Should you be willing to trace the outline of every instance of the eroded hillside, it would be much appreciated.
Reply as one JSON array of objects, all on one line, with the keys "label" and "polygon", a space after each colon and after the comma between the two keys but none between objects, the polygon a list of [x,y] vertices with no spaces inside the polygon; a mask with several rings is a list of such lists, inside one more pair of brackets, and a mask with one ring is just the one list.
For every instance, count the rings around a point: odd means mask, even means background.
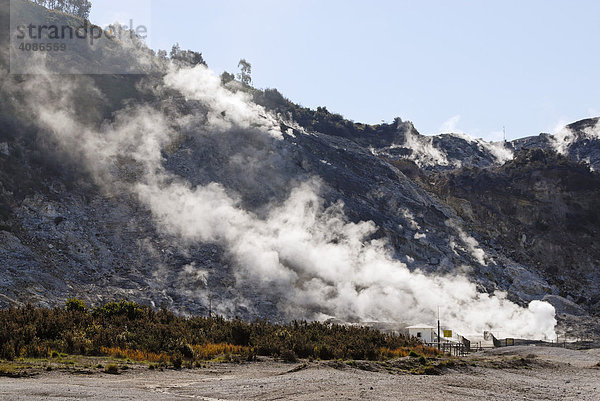
[{"label": "eroded hillside", "polygon": [[[430,319],[443,303],[448,321],[456,327],[478,331],[499,325],[519,335],[540,337],[553,332],[554,310],[543,299],[570,316],[598,312],[597,175],[572,156],[559,157],[550,150],[521,150],[523,143],[489,143],[460,135],[422,136],[411,123],[398,118],[386,125],[355,124],[322,108],[311,110],[295,105],[273,90],[257,90],[235,81],[225,82],[205,67],[155,63],[159,70],[144,76],[69,76],[9,74],[3,57],[0,138],[0,305],[30,302],[45,305],[61,305],[67,297],[78,297],[93,305],[107,300],[127,298],[155,306],[165,304],[181,313],[207,314],[209,308],[224,315],[275,320],[336,318],[348,322],[380,321],[406,323]],[[586,149],[593,164],[593,132],[586,127]],[[567,134],[570,149],[577,149],[579,137]],[[494,317],[481,315],[481,310],[494,311]]]}]

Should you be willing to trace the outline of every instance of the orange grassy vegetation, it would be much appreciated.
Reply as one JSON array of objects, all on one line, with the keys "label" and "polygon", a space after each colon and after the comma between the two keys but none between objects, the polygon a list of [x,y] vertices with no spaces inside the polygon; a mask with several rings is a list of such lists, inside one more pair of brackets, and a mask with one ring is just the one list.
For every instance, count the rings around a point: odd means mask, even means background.
[{"label": "orange grassy vegetation", "polygon": [[[106,355],[118,358],[126,358],[137,361],[158,362],[168,362],[170,359],[169,355],[162,353],[156,353],[117,347],[101,347],[101,352]],[[241,346],[224,343],[217,344],[209,343],[207,344],[191,346],[194,352],[195,359],[210,359],[216,356],[224,354],[242,354],[250,352],[250,348],[245,346]]]},{"label": "orange grassy vegetation", "polygon": [[383,347],[380,350],[381,355],[388,358],[395,358],[408,356],[409,352],[410,351],[406,348],[400,348],[394,349]]},{"label": "orange grassy vegetation", "polygon": [[416,345],[418,346],[414,346],[410,347],[410,350],[416,351],[415,352],[425,356],[432,356],[439,355],[441,352],[436,349],[436,348],[424,346],[425,345]]},{"label": "orange grassy vegetation", "polygon": [[140,350],[124,349],[117,347],[101,347],[101,351],[103,354],[118,358],[127,358],[133,360],[139,361],[158,362],[168,362],[170,359],[168,355],[164,353],[157,353],[142,351]]},{"label": "orange grassy vegetation", "polygon": [[384,347],[380,348],[380,352],[383,357],[389,358],[393,358],[404,357],[409,356],[410,352],[412,351],[417,354],[430,357],[431,356],[439,355],[441,353],[436,349],[431,347],[427,347],[422,345],[416,345],[418,346],[406,347],[399,348],[393,349]]},{"label": "orange grassy vegetation", "polygon": [[250,352],[250,348],[246,346],[242,346],[234,345],[226,343],[221,343],[217,344],[209,343],[208,344],[198,345],[193,345],[192,348],[194,352],[195,357],[199,359],[209,359],[216,356],[223,354],[241,354]]}]

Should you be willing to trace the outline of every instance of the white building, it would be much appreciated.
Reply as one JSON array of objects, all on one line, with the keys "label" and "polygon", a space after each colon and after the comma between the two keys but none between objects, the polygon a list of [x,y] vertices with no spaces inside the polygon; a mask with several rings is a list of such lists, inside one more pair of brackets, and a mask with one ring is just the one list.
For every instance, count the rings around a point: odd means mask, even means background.
[{"label": "white building", "polygon": [[410,326],[406,328],[410,337],[415,337],[426,343],[430,343],[434,342],[434,339],[437,339],[436,329],[435,327],[423,324],[419,324],[417,325]]}]

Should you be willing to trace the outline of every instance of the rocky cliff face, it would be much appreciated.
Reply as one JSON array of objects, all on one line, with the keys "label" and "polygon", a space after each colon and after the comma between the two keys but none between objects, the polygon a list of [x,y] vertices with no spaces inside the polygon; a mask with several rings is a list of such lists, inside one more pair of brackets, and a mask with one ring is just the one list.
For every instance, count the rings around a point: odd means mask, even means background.
[{"label": "rocky cliff face", "polygon": [[566,157],[538,148],[522,150],[515,159],[501,166],[484,169],[464,169],[444,175],[437,175],[430,187],[458,212],[473,229],[485,237],[487,243],[518,261],[539,271],[561,290],[559,294],[597,311],[600,306],[598,266],[600,254],[595,242],[599,235],[600,209],[599,197],[600,177],[585,165],[579,164]]},{"label": "rocky cliff face", "polygon": [[[62,303],[66,297],[76,296],[92,303],[123,297],[133,298],[159,305],[164,302],[183,311],[206,313],[209,297],[213,297],[213,305],[228,305],[223,311],[230,315],[246,315],[244,302],[235,302],[238,297],[228,265],[232,263],[218,244],[177,245],[179,241],[156,227],[148,210],[133,197],[125,194],[106,195],[85,172],[60,157],[61,152],[48,144],[34,132],[30,143],[19,132],[20,128],[3,126],[2,139],[8,151],[0,157],[2,168],[3,240],[1,246],[4,264],[1,303],[32,302],[53,305]],[[371,236],[389,240],[396,258],[413,268],[436,272],[452,272],[473,265],[471,275],[482,290],[509,289],[513,280],[505,270],[506,265],[524,271],[525,267],[484,245],[479,245],[454,209],[405,175],[393,165],[350,139],[314,132],[310,133],[284,126],[284,131],[289,133],[282,142],[258,141],[256,137],[233,131],[218,139],[208,136],[187,137],[165,159],[165,168],[197,185],[219,182],[240,196],[244,207],[258,213],[271,203],[284,199],[294,181],[316,176],[322,180],[322,193],[328,205],[343,201],[345,214],[354,222],[373,221],[379,229]],[[552,290],[546,281],[534,273],[524,282],[512,288],[511,297],[516,300],[533,300]],[[275,299],[267,300],[259,293],[243,296],[254,300],[250,308],[261,317],[276,317]],[[273,153],[271,146],[277,146],[277,153],[266,166],[261,162],[258,171],[240,173],[251,159]],[[34,152],[41,147],[49,156]]]},{"label": "rocky cliff face", "polygon": [[511,145],[516,151],[527,148],[539,148],[547,150],[552,150],[562,155],[567,156],[576,161],[589,165],[592,170],[597,171],[600,167],[600,118],[589,118],[568,125],[555,135],[543,134],[536,136],[518,139],[511,142]]}]

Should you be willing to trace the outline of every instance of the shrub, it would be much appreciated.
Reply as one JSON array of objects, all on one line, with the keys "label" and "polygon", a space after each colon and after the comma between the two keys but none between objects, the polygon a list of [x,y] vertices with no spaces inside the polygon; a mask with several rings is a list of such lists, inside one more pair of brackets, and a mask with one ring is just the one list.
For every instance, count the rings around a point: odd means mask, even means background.
[{"label": "shrub", "polygon": [[50,351],[46,344],[42,344],[39,339],[32,339],[34,340],[23,348],[22,355],[33,358],[46,358],[50,355]]},{"label": "shrub", "polygon": [[74,311],[87,313],[87,307],[82,300],[81,300],[74,298],[70,298],[66,301],[65,306],[66,310],[70,311]]},{"label": "shrub", "polygon": [[287,350],[283,350],[280,354],[280,357],[283,361],[288,362],[296,362],[299,360],[294,352],[294,351],[286,349]]},{"label": "shrub", "polygon": [[257,357],[256,349],[252,348],[246,353],[246,360],[250,362],[251,361],[256,361]]},{"label": "shrub", "polygon": [[178,352],[182,354],[183,358],[190,359],[194,358],[194,351],[192,347],[189,344],[185,343],[186,344],[181,344],[178,348]]},{"label": "shrub", "polygon": [[1,345],[3,346],[0,349],[0,359],[4,359],[9,361],[13,361],[15,359],[16,355],[14,346],[12,342],[7,342]]},{"label": "shrub", "polygon": [[172,363],[174,368],[177,369],[181,369],[183,362],[183,358],[181,354],[177,353],[171,357],[171,363]]},{"label": "shrub", "polygon": [[119,374],[119,369],[117,365],[115,364],[110,364],[105,368],[104,372],[108,374]]},{"label": "shrub", "polygon": [[321,345],[318,349],[318,358],[322,359],[323,360],[329,360],[334,359],[334,354],[332,350],[326,345]]},{"label": "shrub", "polygon": [[251,332],[250,327],[246,324],[239,320],[233,321],[231,332],[232,342],[234,345],[238,345],[245,346],[249,345]]},{"label": "shrub", "polygon": [[437,367],[433,366],[426,366],[425,368],[424,366],[423,373],[426,375],[438,375],[440,374],[440,370]]},{"label": "shrub", "polygon": [[101,307],[95,309],[93,314],[99,315],[105,317],[122,316],[126,316],[128,319],[132,320],[143,317],[143,311],[142,307],[134,302],[126,301],[127,300],[122,300],[118,302],[112,302],[108,303]]},{"label": "shrub", "polygon": [[376,360],[409,355],[416,357],[437,355],[439,351],[424,346],[416,340],[397,335],[385,334],[371,328],[314,322],[296,321],[282,325],[259,321],[252,323],[221,318],[182,317],[163,309],[156,311],[149,307],[126,301],[113,302],[93,309],[92,313],[81,312],[81,303],[76,300],[70,300],[67,307],[50,309],[28,306],[0,310],[0,357],[5,359],[16,358],[22,355],[45,357],[50,351],[53,358],[68,353],[90,355],[107,355],[135,361],[144,361],[166,365],[178,354],[184,360],[193,362],[207,360],[222,355],[226,358],[238,360],[255,360],[257,355],[274,357],[286,352],[293,353],[295,357],[327,360],[334,359],[371,359]]},{"label": "shrub", "polygon": [[376,349],[370,348],[366,350],[365,355],[366,359],[369,360],[377,360],[381,358],[380,353],[378,353]]}]

